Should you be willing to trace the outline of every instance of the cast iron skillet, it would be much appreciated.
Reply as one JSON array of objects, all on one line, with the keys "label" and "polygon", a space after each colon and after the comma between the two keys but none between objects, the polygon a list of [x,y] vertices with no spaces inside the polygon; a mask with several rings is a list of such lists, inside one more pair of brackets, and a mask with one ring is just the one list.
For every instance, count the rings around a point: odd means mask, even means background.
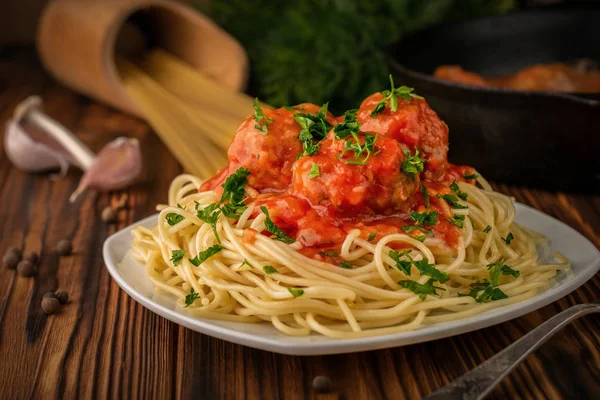
[{"label": "cast iron skillet", "polygon": [[503,75],[537,63],[570,62],[583,58],[600,61],[600,7],[588,6],[571,7],[567,9],[540,9],[437,26],[406,38],[392,48],[391,53],[396,83],[414,87],[416,93],[426,97],[427,102],[450,127],[450,162],[472,165],[487,178],[497,182],[546,188],[554,190],[600,191],[600,94],[566,94],[477,87],[437,79],[431,75],[438,65],[455,64],[486,76]]}]

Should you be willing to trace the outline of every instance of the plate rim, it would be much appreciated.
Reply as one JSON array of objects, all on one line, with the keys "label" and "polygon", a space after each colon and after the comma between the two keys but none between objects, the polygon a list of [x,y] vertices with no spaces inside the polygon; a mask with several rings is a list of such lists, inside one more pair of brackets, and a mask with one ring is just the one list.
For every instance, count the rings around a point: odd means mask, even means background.
[{"label": "plate rim", "polygon": [[536,218],[548,219],[554,224],[558,224],[570,234],[575,236],[592,250],[593,255],[591,264],[587,265],[582,273],[574,276],[564,284],[560,284],[530,299],[460,320],[431,325],[423,329],[371,337],[351,339],[332,339],[315,342],[298,343],[275,341],[270,338],[214,324],[208,319],[203,319],[190,316],[164,306],[138,292],[121,274],[117,266],[123,260],[117,260],[112,244],[130,234],[130,230],[140,225],[147,225],[156,219],[158,214],[151,215],[112,234],[105,240],[102,251],[106,268],[119,287],[137,302],[151,311],[168,320],[198,332],[234,343],[281,354],[305,356],[312,355],[342,354],[402,346],[435,340],[481,329],[517,318],[546,306],[567,295],[581,286],[594,276],[600,269],[600,251],[590,240],[565,223],[530,206],[515,202],[515,207],[534,213]]}]

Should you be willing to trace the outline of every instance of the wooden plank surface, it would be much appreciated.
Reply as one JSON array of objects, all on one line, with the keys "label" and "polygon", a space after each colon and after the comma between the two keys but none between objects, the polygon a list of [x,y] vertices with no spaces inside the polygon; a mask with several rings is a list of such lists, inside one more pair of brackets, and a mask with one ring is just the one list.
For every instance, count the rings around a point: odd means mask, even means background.
[{"label": "wooden plank surface", "polygon": [[[170,180],[182,171],[179,165],[145,123],[89,100],[58,85],[41,70],[31,50],[7,49],[0,51],[0,122],[3,127],[17,103],[33,93],[43,95],[46,112],[74,131],[95,151],[117,136],[128,135],[141,140],[145,162],[141,181],[128,191],[127,207],[119,212],[118,223],[108,225],[100,220],[100,212],[107,204],[117,202],[122,193],[90,194],[73,206],[66,201],[80,179],[80,171],[70,170],[65,179],[51,180],[46,174],[27,174],[17,171],[9,162],[0,143],[0,255],[11,245],[41,253],[40,267],[36,279],[24,278],[5,268],[0,269],[0,399],[45,398],[167,398],[362,399],[414,399],[426,395],[484,361],[556,313],[572,305],[596,300],[600,292],[599,275],[570,295],[542,309],[512,321],[478,331],[428,343],[378,351],[332,356],[292,357],[247,348],[205,336],[164,320],[133,301],[110,279],[102,261],[101,246],[106,236],[154,212],[154,204],[165,201]],[[600,398],[600,318],[591,315],[565,329],[517,368],[489,397],[495,399]],[[550,193],[501,185],[496,189],[563,221],[600,246],[600,195]],[[57,315],[47,316],[39,309],[43,293],[57,289],[69,291],[71,302]],[[316,375],[327,375],[333,380],[334,392],[319,396],[310,385]],[[74,256],[60,258],[53,249],[63,237],[73,240]]]}]

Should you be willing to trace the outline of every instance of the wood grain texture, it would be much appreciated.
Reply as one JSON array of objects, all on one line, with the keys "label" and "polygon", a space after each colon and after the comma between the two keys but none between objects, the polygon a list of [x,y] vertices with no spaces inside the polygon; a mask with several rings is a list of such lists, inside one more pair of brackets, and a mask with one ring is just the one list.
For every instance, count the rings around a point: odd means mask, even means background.
[{"label": "wood grain texture", "polygon": [[[45,398],[93,398],[312,399],[414,399],[426,395],[481,363],[556,313],[572,305],[597,299],[600,294],[600,279],[598,275],[569,296],[526,316],[489,328],[433,342],[385,350],[345,355],[302,357],[285,356],[239,346],[202,335],[172,323],[148,311],[131,299],[111,280],[103,264],[100,245],[109,234],[154,212],[154,204],[165,201],[170,180],[182,171],[179,165],[145,123],[93,102],[57,85],[43,73],[30,50],[0,50],[0,122],[3,126],[16,104],[30,94],[42,94],[47,112],[78,134],[94,151],[117,136],[126,135],[140,138],[146,163],[140,183],[128,190],[127,206],[119,212],[119,223],[107,225],[100,220],[99,213],[106,204],[117,202],[122,193],[90,194],[73,206],[66,201],[81,175],[74,169],[64,179],[50,180],[45,174],[27,174],[17,171],[5,156],[0,142],[0,254],[11,246],[42,253],[38,275],[34,280],[21,277],[11,270],[0,268],[0,399]],[[566,328],[518,367],[490,396],[494,399],[600,399],[600,318],[591,315]],[[496,189],[567,223],[600,247],[600,196],[554,193],[500,185]],[[72,300],[58,315],[46,316],[39,307],[44,292],[59,289],[68,291]],[[328,375],[334,383],[334,393],[317,395],[310,384],[316,375]],[[53,248],[63,237],[73,240],[75,252],[71,257],[58,257]]]}]

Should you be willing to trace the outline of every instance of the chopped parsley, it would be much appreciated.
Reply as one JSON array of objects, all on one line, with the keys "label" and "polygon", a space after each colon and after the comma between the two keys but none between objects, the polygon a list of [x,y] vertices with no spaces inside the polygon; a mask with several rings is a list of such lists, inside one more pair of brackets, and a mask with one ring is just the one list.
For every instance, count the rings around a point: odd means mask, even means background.
[{"label": "chopped parsley", "polygon": [[195,292],[194,288],[191,288],[189,294],[185,296],[185,302],[186,306],[184,307],[188,307],[193,304],[196,300],[200,298],[200,297],[199,293]]},{"label": "chopped parsley", "polygon": [[298,297],[304,294],[304,290],[303,289],[287,288],[290,293],[295,297]]},{"label": "chopped parsley", "polygon": [[485,229],[482,231],[485,233],[489,233],[491,231],[492,227],[489,225],[487,225]]},{"label": "chopped parsley", "polygon": [[422,235],[422,236],[415,238],[413,238],[421,242],[424,242],[426,238],[426,235]]},{"label": "chopped parsley", "polygon": [[[221,243],[216,228],[216,224],[221,213],[221,209],[217,203],[213,203],[202,209],[197,209],[197,217],[207,223],[211,225],[213,231],[216,239],[218,243]],[[199,205],[197,203],[196,207]]]},{"label": "chopped parsley", "polygon": [[222,250],[222,246],[216,244],[212,246],[203,251],[199,252],[197,256],[194,258],[189,260],[193,265],[197,267],[199,266],[209,258],[215,255],[221,251]]},{"label": "chopped parsley", "polygon": [[344,139],[351,135],[359,134],[361,123],[356,121],[357,113],[357,109],[352,109],[354,110],[349,110],[344,113],[344,118],[343,122],[339,124],[334,127],[334,135],[336,139]]},{"label": "chopped parsley", "polygon": [[401,171],[413,177],[423,171],[424,167],[424,163],[427,162],[425,159],[418,157],[419,153],[418,149],[415,148],[415,154],[411,155],[410,151],[406,149],[403,149],[403,153],[405,154],[405,158],[402,162],[401,167]]},{"label": "chopped parsley", "polygon": [[460,293],[457,295],[461,296],[468,296],[474,298],[477,302],[482,303],[488,301],[493,301],[507,298],[508,296],[499,288],[494,285],[486,279],[482,281],[475,282],[470,285],[471,289],[468,293],[464,294]]},{"label": "chopped parsley", "polygon": [[448,274],[435,268],[434,264],[429,264],[427,259],[424,259],[417,261],[412,262],[422,275],[430,276],[434,281],[439,281],[440,283],[444,283],[450,279]]},{"label": "chopped parsley", "polygon": [[369,235],[367,240],[370,242],[376,239],[377,234],[375,232],[371,232]]},{"label": "chopped parsley", "polygon": [[439,294],[436,291],[437,289],[442,290],[446,289],[439,287],[433,285],[434,281],[433,279],[429,279],[425,284],[421,284],[415,281],[411,280],[403,280],[398,282],[401,287],[411,290],[413,293],[418,294],[421,300],[425,300],[429,294],[435,295]]},{"label": "chopped parsley", "polygon": [[322,251],[318,253],[320,255],[332,257],[337,257],[339,254],[337,252],[333,251]]},{"label": "chopped parsley", "polygon": [[489,264],[487,266],[488,270],[490,270],[490,282],[495,286],[499,284],[499,279],[500,275],[508,275],[512,276],[516,278],[516,277],[520,276],[520,271],[516,270],[509,266],[504,263],[504,259],[500,259],[498,262]]},{"label": "chopped parsley", "polygon": [[509,246],[511,242],[514,238],[512,232],[508,232],[510,233],[505,237],[507,238],[501,237],[501,238],[505,243],[508,247]]},{"label": "chopped parsley", "polygon": [[299,154],[298,158],[304,156],[308,156],[316,154],[319,148],[319,143],[327,134],[331,127],[331,126],[327,120],[327,113],[328,103],[325,103],[316,114],[304,113],[298,113],[293,115],[294,119],[300,126],[302,128],[298,137],[301,142],[303,142],[303,153]]},{"label": "chopped parsley", "polygon": [[472,173],[474,174],[465,175],[467,174],[463,175],[463,177],[468,180],[473,180],[478,178],[480,176],[476,173]]},{"label": "chopped parsley", "polygon": [[275,239],[281,241],[285,243],[292,243],[296,241],[295,239],[286,235],[284,231],[279,228],[271,219],[269,215],[268,209],[264,206],[260,206],[261,211],[266,215],[265,226],[266,230],[275,236]]},{"label": "chopped parsley", "polygon": [[[253,101],[253,106],[255,110],[254,119],[256,121],[255,128],[261,131],[266,134],[268,134],[268,125],[272,123],[274,119],[266,118],[264,113],[260,105],[258,98],[255,98],[254,103]],[[262,125],[260,124],[262,120]]]},{"label": "chopped parsley", "polygon": [[453,219],[450,219],[447,221],[461,229],[462,229],[464,224],[465,216],[466,215],[457,215],[455,214]]},{"label": "chopped parsley", "polygon": [[344,268],[345,269],[352,269],[352,264],[349,262],[344,260],[340,262],[340,267]]},{"label": "chopped parsley", "polygon": [[184,218],[183,216],[176,213],[168,213],[166,216],[166,220],[169,225],[172,226],[176,225],[177,224],[183,220]]},{"label": "chopped parsley", "polygon": [[[396,267],[402,272],[409,276],[411,275],[411,267],[414,261],[408,254],[413,250],[408,249],[401,252],[393,251],[393,250],[388,253],[389,257],[393,259],[396,263]],[[401,259],[401,257],[406,257],[409,259]]]},{"label": "chopped parsley", "polygon": [[411,100],[411,98],[423,99],[424,98],[414,93],[414,89],[409,87],[403,86],[396,88],[394,87],[394,83],[391,73],[389,77],[390,80],[391,90],[386,90],[382,92],[383,98],[376,106],[374,110],[371,113],[371,117],[381,113],[385,110],[386,104],[389,99],[389,109],[393,112],[397,111],[398,103],[398,98],[401,98],[405,100]]},{"label": "chopped parsley", "polygon": [[459,199],[460,198],[462,200],[467,200],[468,195],[464,192],[461,191],[456,181],[452,181],[454,182],[449,186],[451,190],[455,192]]},{"label": "chopped parsley", "polygon": [[244,266],[245,265],[249,266],[252,269],[254,269],[254,266],[249,262],[248,262],[245,258],[243,262],[240,266],[240,268]]},{"label": "chopped parsley", "polygon": [[263,271],[267,274],[269,275],[274,273],[278,273],[278,272],[274,267],[270,265],[267,265],[263,267]]},{"label": "chopped parsley", "polygon": [[439,194],[435,197],[441,198],[445,200],[449,203],[452,208],[457,209],[464,209],[468,208],[468,207],[459,203],[458,202],[458,197],[450,194],[439,195]]},{"label": "chopped parsley", "polygon": [[374,151],[375,142],[377,141],[379,134],[365,133],[364,143],[361,144],[359,137],[356,133],[352,133],[352,138],[347,140],[344,145],[344,151],[336,157],[342,158],[347,151],[354,151],[354,160],[346,161],[346,164],[353,165],[364,165],[371,156],[377,155],[380,151]]},{"label": "chopped parsley", "polygon": [[432,226],[437,223],[437,219],[438,211],[432,211],[421,213],[413,211],[409,213],[411,220],[415,221],[415,224],[413,225],[402,226],[402,230],[408,233],[412,232],[416,229],[421,231],[430,236],[433,236],[433,231],[427,228],[427,226]]},{"label": "chopped parsley", "polygon": [[308,174],[309,178],[313,179],[314,178],[320,176],[320,171],[319,166],[315,163],[313,162]]},{"label": "chopped parsley", "polygon": [[185,250],[181,249],[177,250],[173,250],[172,252],[172,255],[170,260],[172,261],[174,266],[178,266],[181,262],[182,259],[186,252]]},{"label": "chopped parsley", "polygon": [[425,185],[421,182],[420,181],[420,186],[424,197],[426,208],[429,208],[430,206],[430,202],[428,190]]},{"label": "chopped parsley", "polygon": [[229,200],[229,203],[223,205],[221,208],[224,215],[230,218],[237,218],[243,213],[246,208],[246,206],[243,201],[245,194],[245,187],[247,184],[247,178],[250,172],[247,168],[239,168],[233,174],[228,177],[222,186],[224,190],[219,203],[222,204]]}]

